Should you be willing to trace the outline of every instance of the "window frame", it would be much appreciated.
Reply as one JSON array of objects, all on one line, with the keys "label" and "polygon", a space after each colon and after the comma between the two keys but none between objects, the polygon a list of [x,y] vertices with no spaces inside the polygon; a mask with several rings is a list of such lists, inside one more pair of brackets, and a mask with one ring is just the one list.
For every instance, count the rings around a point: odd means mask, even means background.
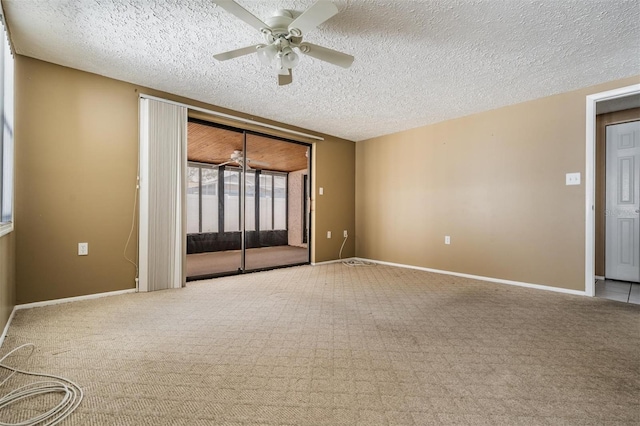
[{"label": "window frame", "polygon": [[14,230],[15,194],[15,155],[14,126],[14,98],[15,76],[15,62],[14,53],[6,25],[4,13],[0,4],[0,19],[1,29],[4,37],[0,45],[0,117],[2,117],[2,128],[0,132],[0,238]]},{"label": "window frame", "polygon": [[[255,188],[255,205],[256,209],[255,220],[256,224],[255,231],[244,231],[251,232],[262,232],[260,225],[259,196],[260,192],[258,183],[260,174],[268,174],[274,176],[283,176],[285,179],[284,197],[285,201],[285,228],[281,229],[275,229],[275,179],[272,179],[272,197],[271,201],[272,221],[272,229],[267,231],[289,231],[289,172],[283,172],[275,170],[264,170],[259,168],[255,168],[256,183]],[[196,117],[189,116],[187,121],[202,125],[214,127],[242,134],[245,136],[252,135],[282,141],[298,145],[304,146],[308,149],[309,157],[314,143],[305,142],[271,134],[220,123]],[[224,226],[224,217],[226,216],[223,212],[225,206],[224,193],[224,178],[221,178],[225,170],[231,171],[238,170],[242,176],[242,167],[226,164],[218,167],[218,179],[219,185],[218,195],[220,207],[219,212],[219,220],[218,233],[235,232],[239,231],[227,231]],[[242,232],[242,214],[241,209],[242,201],[238,200],[240,205],[238,209],[238,213],[240,226],[240,232]],[[313,165],[311,161],[308,161],[307,173],[309,177],[312,175]],[[309,243],[311,239],[311,234],[303,229],[304,239]],[[196,161],[188,160],[188,163],[207,165],[217,167],[209,163],[203,163]],[[305,219],[307,226],[311,227],[310,212],[309,217]],[[246,187],[245,181],[238,179]]]},{"label": "window frame", "polygon": [[[289,205],[289,177],[288,173],[273,172],[272,186],[272,221],[273,219],[272,229],[275,231],[289,231],[288,225]],[[276,177],[280,177],[284,178],[284,218],[285,228],[276,228],[276,197],[276,188]]]},{"label": "window frame", "polygon": [[191,161],[187,161],[187,170],[190,168],[198,168],[198,232],[195,233],[191,232],[187,232],[187,235],[195,235],[205,233],[216,233],[220,232],[219,227],[220,207],[220,196],[219,183],[217,186],[216,191],[216,195],[218,198],[218,216],[217,220],[218,224],[218,230],[214,231],[203,232],[203,207],[202,198],[203,194],[202,173],[202,169],[211,169],[216,171],[218,183],[220,179],[220,168],[210,164]]},{"label": "window frame", "polygon": [[[219,212],[220,223],[217,233],[225,233],[242,232],[242,215],[241,208],[242,204],[241,197],[242,192],[240,186],[243,185],[242,178],[242,169],[234,166],[228,166],[227,165],[218,167],[218,177],[219,181],[222,181],[222,186],[223,190],[218,192]],[[227,218],[232,216],[228,215],[227,209],[230,204],[228,204],[225,195],[229,194],[229,198],[233,195],[231,191],[227,192],[227,178],[232,175],[225,175],[227,172],[231,174],[237,174],[237,178],[238,182],[237,187],[237,204],[238,213],[237,215],[238,225],[237,230],[228,230],[226,224]],[[229,182],[229,187],[235,183]],[[220,173],[222,173],[222,179],[220,179]]]},{"label": "window frame", "polygon": [[[248,232],[259,231],[288,231],[288,227],[276,229],[275,224],[275,194],[276,190],[275,185],[275,177],[282,177],[285,182],[284,192],[285,208],[285,224],[288,224],[288,190],[289,180],[288,173],[275,171],[254,170],[251,174],[257,178],[256,181],[262,176],[270,176],[271,188],[271,199],[268,207],[271,211],[271,229],[262,229],[261,222],[259,214],[255,215],[255,228]],[[212,164],[191,161],[187,161],[187,168],[198,168],[198,232],[187,232],[187,235],[193,235],[205,233],[214,233],[237,232],[224,229],[220,230],[220,226],[218,224],[218,231],[213,231],[203,232],[203,214],[202,197],[203,193],[202,174],[203,169],[209,169],[216,170],[218,182],[222,173],[224,185],[224,172],[229,172],[238,173],[238,177],[242,175],[241,169],[236,167],[218,167]],[[218,190],[217,194],[219,210],[217,214],[220,219],[220,210],[224,210],[226,203],[224,197],[224,193]],[[261,209],[259,199],[261,195],[260,185],[256,185],[254,196],[257,199],[255,207],[259,213]]]},{"label": "window frame", "polygon": [[[288,231],[288,210],[289,196],[288,192],[289,186],[289,177],[287,172],[269,171],[261,170],[259,175],[271,176],[271,199],[268,207],[271,211],[271,228],[264,231]],[[284,214],[285,228],[275,228],[276,220],[275,202],[276,198],[275,177],[280,177],[284,178],[284,191],[285,209]],[[257,219],[258,223],[260,220],[258,217]],[[261,226],[260,228],[261,232],[263,230]]]}]

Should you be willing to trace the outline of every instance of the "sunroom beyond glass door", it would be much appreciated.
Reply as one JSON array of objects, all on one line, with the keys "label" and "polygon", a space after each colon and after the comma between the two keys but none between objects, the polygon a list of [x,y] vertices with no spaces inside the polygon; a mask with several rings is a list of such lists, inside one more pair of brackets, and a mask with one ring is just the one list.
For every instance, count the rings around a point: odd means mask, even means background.
[{"label": "sunroom beyond glass door", "polygon": [[246,137],[246,164],[247,168],[245,198],[245,270],[257,270],[289,265],[301,264],[309,262],[309,253],[305,235],[305,207],[303,186],[308,172],[308,146],[248,133]]},{"label": "sunroom beyond glass door", "polygon": [[226,275],[240,271],[242,264],[242,237],[240,223],[242,185],[241,180],[242,171],[241,164],[229,162],[231,154],[236,150],[243,150],[244,136],[242,132],[215,127],[206,123],[192,121],[188,122],[188,164],[186,208],[187,212],[187,263],[186,268],[188,280],[200,279],[220,275]]},{"label": "sunroom beyond glass door", "polygon": [[192,119],[188,125],[187,228],[187,280],[192,280],[309,262],[308,235],[309,211],[308,191],[304,189],[308,179],[308,146],[265,136],[256,135]]}]

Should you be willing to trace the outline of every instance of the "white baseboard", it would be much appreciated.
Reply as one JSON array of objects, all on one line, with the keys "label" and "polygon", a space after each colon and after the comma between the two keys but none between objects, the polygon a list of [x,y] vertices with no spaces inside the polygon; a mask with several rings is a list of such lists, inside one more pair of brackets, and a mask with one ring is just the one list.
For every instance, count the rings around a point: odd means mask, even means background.
[{"label": "white baseboard", "polygon": [[595,279],[598,280],[605,280],[605,277],[603,276],[597,276],[596,274]]},{"label": "white baseboard", "polygon": [[14,309],[16,310],[33,308],[59,304],[64,303],[86,300],[119,295],[133,293],[137,292],[135,288],[130,289],[108,292],[92,294],[88,295],[65,298],[30,303],[24,304],[16,305]]},{"label": "white baseboard", "polygon": [[1,336],[0,337],[0,348],[3,343],[11,323],[17,310],[53,305],[64,303],[100,298],[124,294],[135,293],[137,289],[125,289],[127,290],[114,291],[81,296],[58,299],[24,304],[14,306],[5,326]]},{"label": "white baseboard", "polygon": [[586,291],[573,290],[544,285],[521,282],[488,277],[474,275],[454,272],[415,266],[362,258],[356,258],[354,259],[385,265],[410,269],[414,269],[423,271],[455,276],[497,283],[544,290],[575,295],[586,296]]},{"label": "white baseboard", "polygon": [[314,266],[324,265],[337,263],[341,263],[347,261],[357,259],[353,257],[350,258],[346,258],[333,260],[320,262],[314,263],[312,261],[311,265]]}]

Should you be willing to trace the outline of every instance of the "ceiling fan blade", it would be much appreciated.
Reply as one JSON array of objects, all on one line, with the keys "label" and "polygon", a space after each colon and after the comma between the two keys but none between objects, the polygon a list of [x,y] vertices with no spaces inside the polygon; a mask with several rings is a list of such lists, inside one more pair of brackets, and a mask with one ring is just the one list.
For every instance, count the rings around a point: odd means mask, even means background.
[{"label": "ceiling fan blade", "polygon": [[[280,86],[287,85],[292,83],[292,70],[289,69],[287,74],[278,73],[278,85]],[[257,164],[257,162],[254,163]]]},{"label": "ceiling fan blade", "polygon": [[225,162],[224,162],[220,164],[215,165],[215,164],[213,165],[217,168],[224,166],[228,164],[233,163],[233,161],[227,161]]},{"label": "ceiling fan blade", "polygon": [[307,55],[326,62],[345,68],[349,68],[354,61],[354,57],[350,55],[332,49],[305,42],[300,44],[300,51]]},{"label": "ceiling fan blade", "polygon": [[303,35],[312,30],[338,13],[338,8],[331,2],[324,0],[319,0],[311,6],[289,25],[289,30],[296,28],[300,30]]},{"label": "ceiling fan blade", "polygon": [[258,45],[250,46],[221,53],[212,56],[219,61],[223,61],[247,55],[252,53],[256,53]]},{"label": "ceiling fan blade", "polygon": [[228,12],[234,15],[241,20],[255,28],[259,31],[264,28],[270,28],[262,21],[233,0],[213,0],[214,3],[221,7]]}]

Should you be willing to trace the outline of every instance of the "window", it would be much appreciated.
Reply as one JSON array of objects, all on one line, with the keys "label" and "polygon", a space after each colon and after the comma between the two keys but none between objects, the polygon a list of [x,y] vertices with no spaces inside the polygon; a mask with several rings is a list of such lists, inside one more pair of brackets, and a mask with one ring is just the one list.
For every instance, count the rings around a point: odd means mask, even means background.
[{"label": "window", "polygon": [[218,170],[211,168],[201,168],[201,181],[201,228],[200,232],[218,232]]},{"label": "window", "polygon": [[[187,206],[187,234],[226,232],[240,232],[240,198],[241,190],[239,186],[241,173],[239,169],[231,167],[224,167],[223,171],[212,165],[190,162],[188,166],[186,202]],[[248,170],[245,174],[245,231],[256,231],[258,223],[260,231],[287,230],[287,175],[274,172]],[[219,229],[220,208],[224,215],[224,229]],[[218,178],[220,174],[224,190],[220,194]],[[258,210],[259,216],[255,217]]]},{"label": "window", "polygon": [[273,189],[274,204],[273,208],[274,226],[275,230],[287,230],[287,176],[274,176],[274,191]]},{"label": "window", "polygon": [[[14,184],[13,180],[14,152],[13,104],[14,92],[14,61],[10,46],[8,41],[6,32],[4,32],[4,36],[0,46],[0,116],[2,120],[2,130],[0,133],[0,235],[3,235],[13,230],[13,200]],[[2,28],[4,31],[4,16],[2,22]]]},{"label": "window", "polygon": [[287,230],[287,177],[284,175],[266,172],[262,172],[260,176],[259,195],[260,203],[259,207],[260,215],[260,230]]},{"label": "window", "polygon": [[187,233],[197,233],[218,232],[218,170],[210,166],[193,163],[189,163],[188,167],[187,188]]},{"label": "window", "polygon": [[188,169],[186,202],[187,202],[187,233],[200,233],[200,169],[201,168],[189,166]]},{"label": "window", "polygon": [[256,176],[255,172],[251,171],[247,171],[245,175],[245,231],[256,231],[255,205],[255,182]]},{"label": "window", "polygon": [[273,176],[265,174],[261,174],[259,180],[260,184],[259,189],[259,196],[260,226],[260,230],[264,231],[273,229],[273,203],[272,205],[273,197]]},{"label": "window", "polygon": [[235,232],[240,231],[240,190],[239,186],[240,178],[240,171],[224,169],[224,232]]}]

